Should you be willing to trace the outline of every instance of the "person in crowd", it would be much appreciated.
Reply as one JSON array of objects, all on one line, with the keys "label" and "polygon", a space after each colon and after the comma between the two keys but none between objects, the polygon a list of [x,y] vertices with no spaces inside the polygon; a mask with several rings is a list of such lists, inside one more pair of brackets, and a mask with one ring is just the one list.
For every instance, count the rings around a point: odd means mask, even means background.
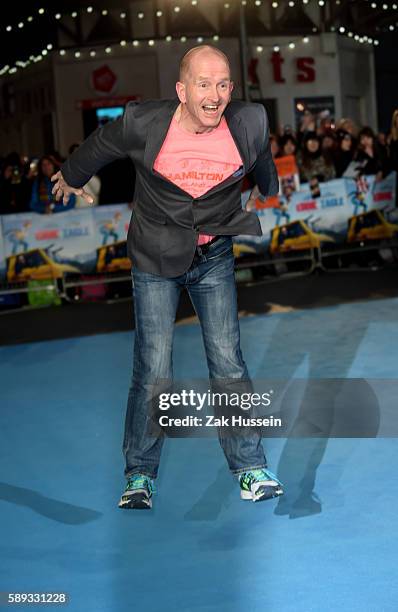
[{"label": "person in crowd", "polygon": [[323,154],[329,158],[333,158],[333,155],[337,147],[337,139],[335,134],[333,130],[325,131],[321,137],[321,149]]},{"label": "person in crowd", "polygon": [[318,135],[321,139],[326,135],[330,134],[334,129],[334,125],[333,120],[328,110],[324,110],[319,113],[318,118],[318,123],[316,131]]},{"label": "person in crowd", "polygon": [[305,110],[300,120],[299,128],[297,134],[297,141],[300,148],[304,138],[304,137],[307,132],[316,132],[316,118],[312,112],[308,110]]},{"label": "person in crowd", "polygon": [[310,111],[309,110],[305,110],[302,117],[301,116],[300,127],[300,132],[315,131],[316,127],[316,118],[314,114]]},{"label": "person in crowd", "polygon": [[[261,235],[258,216],[242,209],[240,202],[241,185],[245,170],[255,166],[255,178],[263,197],[278,193],[278,181],[269,146],[267,115],[263,105],[231,100],[232,86],[228,57],[218,49],[206,44],[189,50],[181,60],[179,80],[176,84],[177,99],[128,104],[123,119],[107,124],[92,134],[66,162],[53,178],[56,197],[65,200],[74,192],[89,198],[81,187],[99,168],[112,161],[130,155],[137,167],[137,182],[132,221],[128,235],[128,251],[132,261],[136,321],[134,370],[128,401],[123,446],[127,484],[119,503],[119,507],[148,509],[152,507],[153,479],[157,477],[164,435],[151,436],[147,429],[151,420],[148,411],[149,391],[160,379],[172,379],[172,352],[175,315],[181,288],[186,287],[199,315],[212,385],[224,388],[223,380],[234,379],[234,388],[247,391],[251,384],[240,346],[232,242],[231,235],[242,234]],[[281,482],[268,470],[261,442],[261,430],[249,427],[243,430],[230,429],[226,434],[220,431],[220,442],[232,473],[236,475],[242,498],[256,502],[282,495]]]},{"label": "person in crowd", "polygon": [[307,132],[304,137],[302,147],[297,156],[297,162],[300,174],[300,180],[303,182],[309,182],[313,177],[317,177],[318,181],[323,182],[335,178],[335,170],[331,159],[322,152],[320,140],[316,133],[317,132]]},{"label": "person in crowd", "polygon": [[[86,199],[79,195],[76,196],[75,208],[85,208],[90,206],[94,206],[98,205],[99,201],[99,197],[101,188],[101,180],[97,175],[93,175],[90,179],[86,185],[85,184],[84,189],[92,198],[92,202],[89,204]],[[70,146],[69,151],[69,156],[79,147],[79,144],[75,143]]]},{"label": "person in crowd", "polygon": [[48,153],[48,157],[52,160],[55,165],[55,166],[59,168],[65,160],[65,158],[61,155],[59,151],[55,149],[53,149]]},{"label": "person in crowd", "polygon": [[391,170],[398,172],[398,109],[396,109],[392,115],[391,130],[388,140],[389,159],[390,165]]},{"label": "person in crowd", "polygon": [[333,154],[333,160],[337,178],[341,178],[351,162],[353,161],[355,153],[355,143],[351,134],[345,130],[340,129],[336,131],[337,142],[337,146]]},{"label": "person in crowd", "polygon": [[76,197],[73,193],[66,204],[57,201],[52,193],[52,186],[51,177],[60,169],[56,165],[53,159],[46,155],[39,160],[38,167],[38,173],[36,178],[33,183],[30,204],[30,209],[35,212],[43,214],[49,214],[62,212],[74,208]]},{"label": "person in crowd", "polygon": [[356,123],[350,118],[341,118],[337,123],[336,128],[337,130],[341,129],[348,132],[352,136],[354,140],[357,139],[358,135],[359,129]]},{"label": "person in crowd", "polygon": [[274,134],[270,134],[269,139],[270,144],[271,154],[274,159],[278,156],[280,152],[280,148],[277,136]]},{"label": "person in crowd", "polygon": [[375,134],[371,128],[366,126],[359,131],[358,138],[358,147],[355,155],[355,159],[361,166],[361,174],[366,175],[376,175],[376,180],[381,180],[389,172],[389,166],[386,151],[378,142]]},{"label": "person in crowd", "polygon": [[388,145],[387,139],[387,135],[385,132],[381,132],[381,131],[377,133],[377,141],[381,146],[382,148],[386,150]]},{"label": "person in crowd", "polygon": [[295,156],[297,151],[297,142],[292,134],[284,134],[279,141],[279,152],[277,156],[278,157],[291,156]]},{"label": "person in crowd", "polygon": [[6,156],[3,163],[0,180],[0,214],[9,214],[23,212],[29,210],[29,204],[31,192],[31,183],[25,175],[21,158],[18,153],[14,152]]}]

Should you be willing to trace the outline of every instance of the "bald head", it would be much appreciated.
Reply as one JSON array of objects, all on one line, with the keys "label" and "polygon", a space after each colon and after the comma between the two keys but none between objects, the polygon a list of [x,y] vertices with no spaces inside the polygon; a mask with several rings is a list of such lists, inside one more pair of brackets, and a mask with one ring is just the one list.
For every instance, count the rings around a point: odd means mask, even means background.
[{"label": "bald head", "polygon": [[218,49],[208,45],[202,45],[189,50],[182,59],[180,67],[180,79],[176,84],[176,89],[180,104],[176,111],[178,123],[187,130],[196,133],[209,132],[216,128],[220,123],[223,113],[231,98],[233,86],[230,76],[230,68],[227,56]]},{"label": "bald head", "polygon": [[179,78],[180,82],[186,82],[190,75],[192,66],[198,58],[205,60],[208,59],[210,60],[215,58],[222,59],[230,73],[230,67],[228,58],[222,51],[217,48],[210,45],[201,45],[192,48],[184,55],[180,63]]}]

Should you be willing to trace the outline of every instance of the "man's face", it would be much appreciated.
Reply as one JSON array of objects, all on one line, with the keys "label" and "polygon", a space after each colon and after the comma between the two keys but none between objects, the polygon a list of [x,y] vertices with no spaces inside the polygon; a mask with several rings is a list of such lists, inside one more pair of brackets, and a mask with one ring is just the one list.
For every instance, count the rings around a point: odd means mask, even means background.
[{"label": "man's face", "polygon": [[196,53],[190,61],[189,69],[183,82],[177,82],[176,87],[178,97],[184,106],[182,118],[186,127],[199,132],[210,131],[219,125],[223,113],[231,98],[233,84],[230,79],[230,73],[229,68],[224,59],[215,53],[209,51]]}]

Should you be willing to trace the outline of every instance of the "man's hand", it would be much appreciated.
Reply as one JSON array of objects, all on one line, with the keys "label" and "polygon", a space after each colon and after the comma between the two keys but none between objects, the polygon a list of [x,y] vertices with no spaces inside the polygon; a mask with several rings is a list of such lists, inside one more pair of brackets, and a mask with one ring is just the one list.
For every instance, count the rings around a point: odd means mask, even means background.
[{"label": "man's hand", "polygon": [[67,204],[69,200],[70,195],[73,194],[83,197],[90,205],[94,202],[93,197],[82,188],[74,188],[68,185],[64,179],[61,171],[59,171],[51,177],[51,181],[55,183],[52,190],[52,194],[55,195],[56,201],[60,201],[62,197],[63,204]]},{"label": "man's hand", "polygon": [[250,211],[255,210],[256,208],[256,201],[260,194],[260,193],[259,189],[257,185],[255,185],[251,192],[247,201],[245,205],[245,210]]}]

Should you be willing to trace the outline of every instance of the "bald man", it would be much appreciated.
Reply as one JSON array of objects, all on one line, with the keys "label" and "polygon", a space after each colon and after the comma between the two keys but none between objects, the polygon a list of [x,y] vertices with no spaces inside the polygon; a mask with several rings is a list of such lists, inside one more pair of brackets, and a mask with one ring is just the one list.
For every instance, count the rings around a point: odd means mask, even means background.
[{"label": "bald man", "polygon": [[[134,366],[128,398],[123,447],[127,484],[118,507],[129,509],[151,509],[164,434],[154,436],[149,433],[148,401],[152,398],[149,390],[158,380],[172,380],[172,347],[175,317],[181,288],[187,289],[201,325],[211,382],[235,381],[245,389],[251,389],[249,374],[241,354],[232,244],[232,236],[240,234],[262,235],[257,215],[241,208],[241,183],[247,172],[253,172],[260,192],[264,197],[278,192],[278,181],[269,146],[267,117],[263,106],[231,100],[233,87],[228,59],[219,49],[204,45],[189,50],[181,60],[179,80],[176,84],[177,99],[128,104],[122,118],[96,131],[72,155],[53,178],[56,198],[66,202],[72,193],[91,200],[82,187],[103,165],[122,157],[130,157],[136,167],[136,183],[133,212],[127,239],[128,251],[132,264],[135,310]],[[231,471],[237,478],[242,499],[257,502],[283,494],[281,483],[267,468],[259,429],[250,427],[242,431],[219,429],[219,440]]]}]

